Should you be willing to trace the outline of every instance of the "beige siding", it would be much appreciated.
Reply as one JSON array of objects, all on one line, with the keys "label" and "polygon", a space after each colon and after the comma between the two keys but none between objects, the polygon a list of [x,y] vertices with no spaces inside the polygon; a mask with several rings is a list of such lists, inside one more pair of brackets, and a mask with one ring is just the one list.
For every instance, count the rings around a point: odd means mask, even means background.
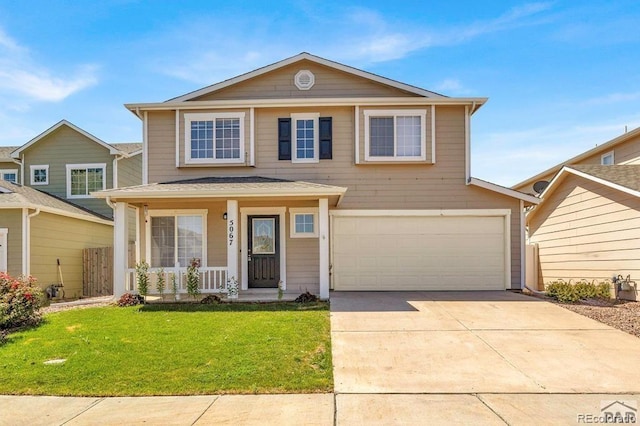
[{"label": "beige siding", "polygon": [[142,184],[142,155],[140,154],[131,157],[118,160],[118,170],[117,175],[118,183],[117,181],[118,187],[122,187],[133,186]]},{"label": "beige siding", "polygon": [[640,280],[640,200],[636,197],[603,186],[574,175],[566,177],[529,221],[532,242],[538,243],[541,276],[539,280],[543,283],[558,279],[594,279],[603,280],[619,274],[626,276],[631,274],[633,280]]},{"label": "beige siding", "polygon": [[[106,163],[106,189],[112,188],[113,180],[112,174],[113,168],[113,157],[107,149],[67,126],[62,126],[27,149],[23,152],[25,176],[24,183],[30,186],[30,165],[49,165],[49,184],[34,186],[38,190],[50,193],[58,197],[67,199],[67,183],[66,164]],[[90,209],[106,216],[112,217],[112,210],[104,200],[91,198],[75,198],[70,201],[85,208]]]},{"label": "beige siding", "polygon": [[[295,98],[328,97],[344,98],[351,97],[392,97],[417,96],[408,92],[315,63],[305,60],[262,75],[258,77],[242,82],[208,95],[204,95],[193,100],[257,99],[276,98]],[[315,75],[315,85],[310,90],[299,90],[294,83],[294,77],[299,70],[309,70]]]},{"label": "beige siding", "polygon": [[[354,107],[331,107],[311,109],[256,109],[255,116],[257,132],[256,139],[256,167],[175,167],[175,112],[149,112],[149,182],[168,181],[209,176],[263,176],[294,180],[300,180],[347,187],[347,192],[340,206],[341,209],[512,209],[511,251],[512,255],[512,287],[520,288],[520,209],[518,200],[465,184],[465,150],[464,107],[438,106],[436,110],[436,164],[376,164],[356,165],[354,151]],[[279,161],[277,153],[277,117],[288,117],[292,112],[318,112],[322,116],[333,116],[333,160],[321,160],[316,164],[295,164],[290,161]]]},{"label": "beige siding", "polygon": [[64,283],[65,297],[72,298],[83,296],[83,259],[82,250],[85,248],[113,246],[113,226],[106,225],[45,213],[41,213],[30,220],[31,232],[31,274],[38,279],[39,284],[43,288],[50,284],[60,282],[57,269],[57,259],[60,259]]},{"label": "beige siding", "polygon": [[22,209],[4,209],[0,211],[0,228],[8,228],[7,241],[7,263],[8,273],[16,278],[22,274]]}]

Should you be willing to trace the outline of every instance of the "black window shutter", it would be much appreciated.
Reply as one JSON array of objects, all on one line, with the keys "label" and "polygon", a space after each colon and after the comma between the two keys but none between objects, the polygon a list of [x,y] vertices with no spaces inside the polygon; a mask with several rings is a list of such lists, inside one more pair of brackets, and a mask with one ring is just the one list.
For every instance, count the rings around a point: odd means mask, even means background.
[{"label": "black window shutter", "polygon": [[291,119],[289,118],[278,118],[278,160],[291,160]]},{"label": "black window shutter", "polygon": [[332,159],[332,117],[319,117],[319,159]]}]

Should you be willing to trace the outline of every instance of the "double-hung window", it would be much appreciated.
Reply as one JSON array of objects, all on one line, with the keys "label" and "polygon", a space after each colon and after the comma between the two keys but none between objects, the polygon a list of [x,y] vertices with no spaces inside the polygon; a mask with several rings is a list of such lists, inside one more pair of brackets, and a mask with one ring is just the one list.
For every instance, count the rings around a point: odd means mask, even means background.
[{"label": "double-hung window", "polygon": [[30,179],[31,185],[49,185],[49,165],[30,165]]},{"label": "double-hung window", "polygon": [[0,169],[0,176],[3,180],[14,183],[17,183],[18,170],[16,169]]},{"label": "double-hung window", "polygon": [[147,243],[150,250],[150,267],[187,267],[193,258],[201,260],[201,265],[205,266],[206,262],[204,245],[206,240],[206,211],[189,210],[181,211],[171,211],[158,210],[149,212],[148,229],[147,235],[149,239]]},{"label": "double-hung window", "polygon": [[244,112],[235,112],[231,113],[199,113],[185,114],[185,163],[190,164],[239,163],[244,163]]},{"label": "double-hung window", "polygon": [[291,114],[292,128],[292,141],[293,145],[292,150],[292,162],[297,163],[301,163],[310,162],[314,163],[319,162],[319,113],[312,114]]},{"label": "double-hung window", "polygon": [[426,159],[426,110],[365,110],[364,114],[365,118],[365,161],[421,161]]},{"label": "double-hung window", "polygon": [[67,198],[90,198],[90,193],[106,189],[106,163],[94,163],[90,164],[66,164],[67,194]]}]

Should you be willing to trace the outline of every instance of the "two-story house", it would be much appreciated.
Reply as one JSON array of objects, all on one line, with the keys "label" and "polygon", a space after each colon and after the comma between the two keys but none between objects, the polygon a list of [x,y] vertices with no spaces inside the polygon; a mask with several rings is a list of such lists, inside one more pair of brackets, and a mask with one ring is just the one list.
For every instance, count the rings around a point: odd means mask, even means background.
[{"label": "two-story house", "polygon": [[612,280],[620,275],[632,283],[618,284],[615,290],[618,297],[638,300],[640,275],[640,129],[639,127],[568,160],[515,185],[513,189],[539,194],[541,203],[526,214],[529,244],[527,257],[529,274],[527,278],[528,285],[542,289],[546,283],[561,279],[567,281],[592,280]]},{"label": "two-story house", "polygon": [[[0,181],[0,270],[15,275],[33,275],[44,289],[51,284],[64,284],[65,296],[71,298],[83,296],[83,249],[88,248],[113,246],[113,210],[108,204],[89,195],[91,191],[141,183],[141,144],[108,144],[66,120],[62,120],[20,147],[8,147],[0,150],[4,181]],[[128,242],[135,242],[135,235],[129,235]]]},{"label": "two-story house", "polygon": [[470,122],[472,114],[485,103],[486,98],[452,98],[304,53],[164,102],[125,105],[143,122],[143,185],[96,192],[96,196],[115,206],[115,295],[135,289],[134,271],[126,268],[126,257],[117,247],[124,247],[127,231],[126,209],[133,207],[138,211],[139,259],[150,262],[152,276],[162,268],[177,274],[183,292],[185,267],[195,258],[201,260],[202,292],[224,291],[228,281],[237,281],[241,292],[281,286],[288,293],[309,291],[328,299],[330,290],[488,290],[521,289],[524,271],[524,207],[538,202],[537,198],[470,177]]}]

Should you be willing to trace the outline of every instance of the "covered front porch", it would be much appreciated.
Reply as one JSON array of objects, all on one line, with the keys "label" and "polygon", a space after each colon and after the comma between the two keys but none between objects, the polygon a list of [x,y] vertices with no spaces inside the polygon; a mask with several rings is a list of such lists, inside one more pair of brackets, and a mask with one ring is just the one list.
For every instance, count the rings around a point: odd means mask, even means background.
[{"label": "covered front porch", "polygon": [[[166,300],[185,299],[189,292],[189,265],[195,261],[199,267],[190,276],[198,275],[198,294],[216,294],[252,300],[290,300],[307,291],[324,299],[329,298],[329,208],[337,206],[347,188],[305,182],[255,177],[230,178],[206,178],[101,191],[93,195],[106,199],[114,209],[114,295],[118,297],[125,292],[139,292],[136,265],[147,264],[147,295],[158,296],[159,280]],[[135,234],[135,256],[127,254],[131,236]]]}]

